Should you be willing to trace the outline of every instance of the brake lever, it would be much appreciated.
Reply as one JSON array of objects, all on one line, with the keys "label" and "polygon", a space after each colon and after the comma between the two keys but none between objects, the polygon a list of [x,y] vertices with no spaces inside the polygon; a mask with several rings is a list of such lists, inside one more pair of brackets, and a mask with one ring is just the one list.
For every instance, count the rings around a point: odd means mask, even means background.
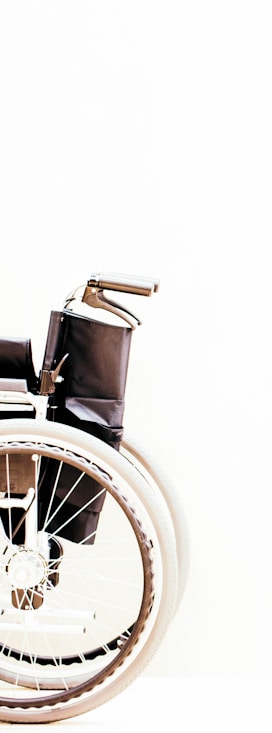
[{"label": "brake lever", "polygon": [[82,301],[92,307],[97,308],[101,308],[114,314],[120,317],[124,320],[130,325],[132,329],[135,329],[135,320],[137,325],[141,325],[139,318],[132,313],[122,305],[110,300],[105,297],[103,289],[98,289],[98,288],[87,285],[83,294]]}]

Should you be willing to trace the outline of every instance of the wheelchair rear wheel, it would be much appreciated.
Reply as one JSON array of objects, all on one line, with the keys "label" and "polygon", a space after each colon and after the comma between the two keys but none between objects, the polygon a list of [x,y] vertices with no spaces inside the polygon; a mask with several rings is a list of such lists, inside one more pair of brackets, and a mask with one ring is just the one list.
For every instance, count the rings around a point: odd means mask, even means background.
[{"label": "wheelchair rear wheel", "polygon": [[[0,505],[1,509],[0,544],[0,720],[11,722],[49,722],[79,715],[102,704],[120,692],[138,676],[156,652],[172,619],[177,603],[179,571],[173,522],[163,497],[124,456],[92,436],[61,424],[32,420],[3,420],[0,425]],[[14,496],[20,502],[23,494],[22,515],[14,517]],[[98,523],[90,530],[90,516],[97,514]],[[80,538],[75,542],[73,524],[81,530]],[[85,503],[76,499],[84,487]],[[84,510],[84,521],[80,521]]]}]

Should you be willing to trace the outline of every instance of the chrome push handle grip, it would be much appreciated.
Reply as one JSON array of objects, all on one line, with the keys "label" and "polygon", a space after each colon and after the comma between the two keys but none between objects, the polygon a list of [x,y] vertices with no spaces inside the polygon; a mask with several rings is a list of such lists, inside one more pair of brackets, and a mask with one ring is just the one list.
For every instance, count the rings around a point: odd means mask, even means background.
[{"label": "chrome push handle grip", "polygon": [[88,282],[88,287],[115,291],[134,294],[136,295],[149,296],[158,291],[159,285],[159,280],[142,277],[139,277],[127,275],[121,275],[110,273],[103,273],[99,274],[92,274]]}]

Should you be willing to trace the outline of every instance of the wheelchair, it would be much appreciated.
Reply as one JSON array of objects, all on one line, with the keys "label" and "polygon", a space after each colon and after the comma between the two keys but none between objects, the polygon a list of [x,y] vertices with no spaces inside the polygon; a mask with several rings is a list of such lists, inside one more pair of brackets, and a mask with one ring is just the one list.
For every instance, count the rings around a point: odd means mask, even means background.
[{"label": "wheelchair", "polygon": [[0,345],[0,720],[13,723],[47,723],[80,715],[103,704],[126,688],[147,666],[159,648],[180,604],[186,580],[188,561],[188,534],[179,495],[160,466],[149,457],[144,449],[126,436],[123,427],[126,382],[132,334],[140,320],[113,299],[116,292],[144,296],[153,295],[159,288],[158,280],[110,274],[92,274],[86,284],[69,293],[60,311],[51,311],[42,367],[37,377],[33,364],[31,341],[27,339],[1,339]]}]

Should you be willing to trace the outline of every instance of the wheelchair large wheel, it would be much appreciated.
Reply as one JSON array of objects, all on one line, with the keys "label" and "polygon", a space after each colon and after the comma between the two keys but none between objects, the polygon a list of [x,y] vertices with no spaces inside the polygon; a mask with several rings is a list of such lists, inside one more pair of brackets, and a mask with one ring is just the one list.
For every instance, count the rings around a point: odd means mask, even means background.
[{"label": "wheelchair large wheel", "polygon": [[[75,429],[56,423],[32,420],[3,420],[0,425],[0,505],[1,509],[0,556],[1,565],[0,586],[0,720],[12,722],[49,722],[79,715],[102,704],[120,692],[140,674],[158,649],[176,608],[178,589],[178,568],[175,533],[171,516],[163,497],[126,458],[102,442]],[[76,499],[83,485],[86,503]],[[23,504],[19,517],[16,512],[23,494]],[[95,519],[95,528],[90,531],[90,519]],[[81,532],[76,542],[74,526]]]}]

